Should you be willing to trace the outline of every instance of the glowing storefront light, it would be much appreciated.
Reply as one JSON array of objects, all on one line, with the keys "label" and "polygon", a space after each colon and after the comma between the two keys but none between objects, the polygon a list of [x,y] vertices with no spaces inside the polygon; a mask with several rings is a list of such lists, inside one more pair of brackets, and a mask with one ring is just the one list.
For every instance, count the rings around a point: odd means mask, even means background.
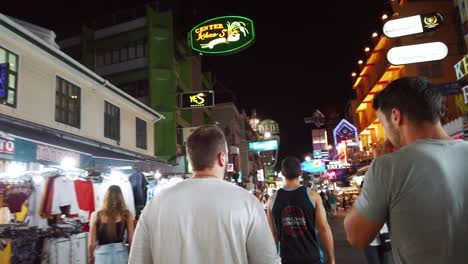
[{"label": "glowing storefront light", "polygon": [[436,30],[440,27],[443,22],[443,16],[439,13],[430,13],[426,14],[418,15],[396,19],[391,20],[385,23],[383,27],[383,32],[387,37],[392,38],[416,34]]},{"label": "glowing storefront light", "polygon": [[415,63],[431,61],[435,61],[444,59],[448,54],[448,47],[444,43],[440,42],[433,42],[429,43],[420,44],[397,47],[395,47],[389,50],[387,54],[387,58],[390,63],[394,65],[401,65]]}]

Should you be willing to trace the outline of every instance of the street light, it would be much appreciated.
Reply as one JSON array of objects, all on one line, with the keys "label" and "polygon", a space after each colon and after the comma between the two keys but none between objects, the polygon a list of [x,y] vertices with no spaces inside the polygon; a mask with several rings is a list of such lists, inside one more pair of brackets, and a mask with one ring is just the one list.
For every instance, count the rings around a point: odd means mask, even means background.
[{"label": "street light", "polygon": [[310,156],[306,156],[305,159],[305,161],[310,161],[311,159],[311,157]]},{"label": "street light", "polygon": [[330,150],[334,147],[332,145],[328,145],[327,148],[329,150]]}]

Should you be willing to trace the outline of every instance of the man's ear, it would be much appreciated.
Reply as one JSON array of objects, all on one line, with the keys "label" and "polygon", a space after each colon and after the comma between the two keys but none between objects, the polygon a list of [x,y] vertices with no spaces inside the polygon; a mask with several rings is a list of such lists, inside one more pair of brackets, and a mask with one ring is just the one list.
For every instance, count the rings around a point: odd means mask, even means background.
[{"label": "man's ear", "polygon": [[226,154],[227,153],[222,152],[218,154],[217,162],[220,167],[227,166],[228,158]]},{"label": "man's ear", "polygon": [[393,108],[391,114],[391,120],[388,120],[396,127],[397,127],[401,125],[403,120],[402,114],[400,110],[396,108]]}]

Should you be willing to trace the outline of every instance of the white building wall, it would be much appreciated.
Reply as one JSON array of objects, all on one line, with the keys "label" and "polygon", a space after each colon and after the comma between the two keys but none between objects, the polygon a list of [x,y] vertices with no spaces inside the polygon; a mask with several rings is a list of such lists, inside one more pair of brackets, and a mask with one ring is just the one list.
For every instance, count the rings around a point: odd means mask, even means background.
[{"label": "white building wall", "polygon": [[[154,116],[100,84],[33,44],[8,30],[0,25],[0,46],[18,55],[18,61],[17,104],[16,108],[0,104],[0,113],[87,138],[112,145],[117,146],[146,155],[154,155],[153,125],[156,120]],[[56,80],[57,75],[81,88],[81,125],[80,129],[69,126],[55,121],[55,102]],[[121,141],[117,142],[104,137],[104,100],[120,107],[121,129]],[[147,150],[136,148],[136,117],[147,122]]]}]

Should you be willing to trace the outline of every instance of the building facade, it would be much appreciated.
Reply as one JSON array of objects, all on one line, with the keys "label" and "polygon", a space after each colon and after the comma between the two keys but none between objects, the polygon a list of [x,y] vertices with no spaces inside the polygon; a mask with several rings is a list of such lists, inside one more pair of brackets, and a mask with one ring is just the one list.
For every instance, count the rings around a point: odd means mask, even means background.
[{"label": "building facade", "polygon": [[[177,99],[180,93],[212,89],[211,76],[202,72],[201,61],[200,57],[189,50],[184,40],[179,41],[176,36],[173,15],[171,11],[158,11],[148,5],[145,9],[129,10],[125,15],[115,14],[108,19],[107,23],[95,23],[94,28],[84,27],[81,35],[63,40],[59,42],[60,47],[69,55],[78,59],[90,69],[101,75],[110,82],[120,87],[123,91],[167,117],[154,125],[154,154],[159,157],[172,163],[176,163],[177,157],[184,154],[180,152],[183,144],[181,129],[211,122],[212,117],[211,110],[207,108],[194,110],[179,110]],[[117,20],[117,16],[127,18]]]},{"label": "building facade", "polygon": [[235,104],[230,102],[216,104],[213,110],[213,116],[215,121],[224,132],[229,146],[229,159],[233,166],[230,176],[233,176],[239,183],[242,182],[244,183],[252,181],[251,176],[255,176],[258,170],[262,168],[260,161],[257,155],[249,151],[249,143],[253,142],[257,140],[257,136],[249,124],[249,119],[247,115],[239,112]]},{"label": "building facade", "polygon": [[[167,164],[154,157],[154,124],[166,117],[128,95],[62,52],[52,43],[34,34],[28,24],[20,24],[0,13],[0,66],[2,73],[2,95],[0,101],[0,135],[4,143],[8,141],[9,150],[4,149],[0,150],[0,159],[8,161],[20,161],[27,162],[40,161],[58,165],[65,156],[74,157],[79,167],[91,169],[119,164],[132,165],[137,161],[148,161],[164,168]],[[33,29],[47,30],[35,26]]]},{"label": "building facade", "polygon": [[[428,78],[435,84],[442,84],[456,81],[453,69],[453,65],[459,60],[464,48],[460,46],[460,39],[458,29],[458,19],[452,1],[390,1],[392,8],[391,12],[382,15],[382,24],[389,20],[427,13],[437,12],[444,15],[444,22],[438,31],[429,32],[395,38],[389,38],[379,32],[373,32],[371,36],[372,45],[365,47],[362,57],[358,62],[358,70],[352,73],[353,81],[353,88],[356,92],[357,106],[355,111],[358,115],[358,120],[355,124],[360,130],[361,151],[370,154],[373,146],[385,139],[384,130],[377,117],[376,113],[372,108],[372,102],[375,94],[383,90],[393,80],[406,76],[424,76]],[[388,63],[387,52],[393,47],[433,42],[444,42],[448,49],[448,56],[442,60],[396,66]],[[456,104],[456,99],[454,95],[446,95],[443,100],[445,108],[443,119],[445,123],[457,118],[460,114]]]}]

